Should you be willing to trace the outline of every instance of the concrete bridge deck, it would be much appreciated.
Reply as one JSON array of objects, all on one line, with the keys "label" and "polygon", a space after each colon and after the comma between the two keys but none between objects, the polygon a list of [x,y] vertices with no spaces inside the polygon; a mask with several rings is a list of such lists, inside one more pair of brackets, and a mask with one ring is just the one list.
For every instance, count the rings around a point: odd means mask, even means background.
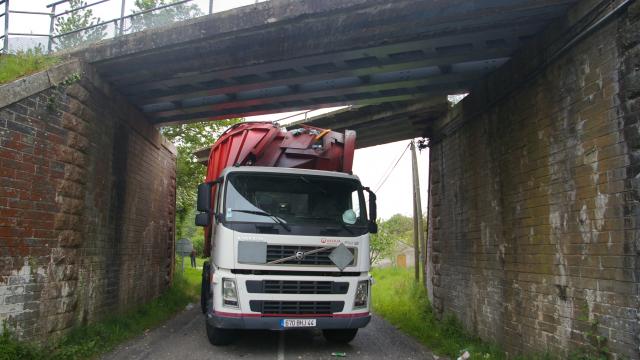
[{"label": "concrete bridge deck", "polygon": [[408,1],[374,1],[370,0],[326,1],[311,0],[293,1],[274,0],[196,19],[165,28],[136,34],[92,46],[76,54],[95,66],[100,74],[158,125],[229,118],[295,110],[345,105],[371,105],[392,102],[437,99],[444,105],[446,95],[468,92],[475,82],[507,61],[516,49],[556,18],[561,17],[576,0]]}]

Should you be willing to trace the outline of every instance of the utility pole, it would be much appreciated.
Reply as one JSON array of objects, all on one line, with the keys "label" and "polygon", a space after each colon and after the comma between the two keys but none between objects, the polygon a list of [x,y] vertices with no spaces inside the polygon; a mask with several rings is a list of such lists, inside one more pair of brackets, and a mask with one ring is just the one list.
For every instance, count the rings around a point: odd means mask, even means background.
[{"label": "utility pole", "polygon": [[415,280],[419,282],[420,276],[420,245],[423,241],[423,233],[422,214],[420,194],[419,176],[415,144],[412,139],[410,146],[412,157],[413,194],[413,213],[414,247],[415,276]]}]

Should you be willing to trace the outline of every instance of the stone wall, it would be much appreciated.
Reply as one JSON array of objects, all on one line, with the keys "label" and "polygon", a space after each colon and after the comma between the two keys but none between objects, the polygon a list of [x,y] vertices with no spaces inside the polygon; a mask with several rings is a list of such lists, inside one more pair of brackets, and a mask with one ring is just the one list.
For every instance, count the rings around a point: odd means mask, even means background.
[{"label": "stone wall", "polygon": [[[484,81],[451,114],[434,133],[431,147],[430,214],[428,287],[435,309],[441,314],[454,313],[467,328],[487,340],[501,343],[509,354],[548,352],[562,356],[574,351],[605,351],[609,356],[640,359],[639,305],[640,195],[638,176],[640,169],[640,93],[639,2],[635,1],[574,43],[569,41],[614,8],[599,6],[597,1],[584,1],[567,16],[528,44],[514,59]],[[569,50],[559,50],[570,42]]]},{"label": "stone wall", "polygon": [[59,336],[72,326],[93,321],[105,315],[130,309],[155,297],[168,287],[172,278],[175,189],[175,149],[145,120],[144,116],[101,81],[91,68],[78,62],[71,62],[1,87],[0,122],[0,322],[6,321],[10,328],[23,338],[42,339]]}]

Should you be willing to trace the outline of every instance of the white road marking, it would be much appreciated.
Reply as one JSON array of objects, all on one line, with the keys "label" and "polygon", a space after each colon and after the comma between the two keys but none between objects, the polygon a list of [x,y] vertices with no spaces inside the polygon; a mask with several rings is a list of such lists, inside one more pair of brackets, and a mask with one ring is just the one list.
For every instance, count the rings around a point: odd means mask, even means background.
[{"label": "white road marking", "polygon": [[278,348],[277,356],[277,360],[284,360],[285,358],[285,351],[284,353],[285,345],[285,331],[281,331],[279,335]]}]

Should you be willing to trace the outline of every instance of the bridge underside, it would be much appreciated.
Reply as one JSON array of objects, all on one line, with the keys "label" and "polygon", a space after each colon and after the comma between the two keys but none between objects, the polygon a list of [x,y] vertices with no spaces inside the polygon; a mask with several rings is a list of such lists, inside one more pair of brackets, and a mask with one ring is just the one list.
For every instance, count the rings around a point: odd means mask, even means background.
[{"label": "bridge underside", "polygon": [[359,111],[340,115],[340,121],[385,104],[392,109],[426,102],[435,105],[422,113],[412,112],[410,121],[415,124],[389,138],[379,135],[396,128],[402,117],[386,122],[380,119],[375,124],[375,135],[365,142],[371,145],[422,135],[425,127],[416,124],[433,120],[446,103],[446,95],[468,92],[473,84],[505,63],[520,46],[556,18],[563,15],[576,0],[410,1],[353,0],[343,1],[289,1],[275,0],[212,15],[165,28],[132,35],[85,49],[80,55],[93,64],[101,75],[138,107],[158,126],[345,105],[364,107]]},{"label": "bridge underside", "polygon": [[306,124],[341,132],[348,129],[356,131],[358,138],[355,148],[363,148],[416,137],[428,137],[431,132],[431,127],[436,120],[446,116],[449,106],[445,97],[428,99],[422,102],[393,102],[376,105],[347,107],[334,112],[313,117],[288,125],[287,128],[294,128],[302,124]]}]

